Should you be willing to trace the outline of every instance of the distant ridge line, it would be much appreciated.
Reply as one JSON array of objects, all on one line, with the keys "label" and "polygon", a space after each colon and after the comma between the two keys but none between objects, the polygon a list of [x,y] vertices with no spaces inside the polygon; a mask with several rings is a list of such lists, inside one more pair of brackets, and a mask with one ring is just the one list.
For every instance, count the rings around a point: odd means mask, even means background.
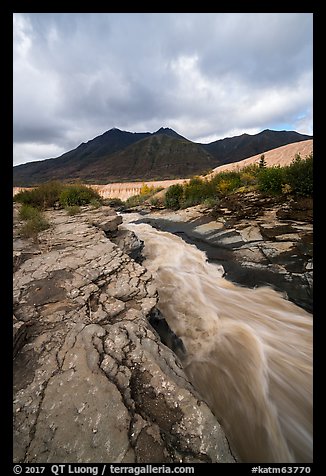
[{"label": "distant ridge line", "polygon": [[222,165],[236,162],[284,145],[312,139],[312,136],[301,134],[294,131],[276,131],[266,130],[254,135],[244,134],[230,138],[221,139],[208,144],[204,144],[193,142],[177,133],[172,129],[162,127],[153,133],[148,132],[138,133],[124,131],[114,128],[65,153],[58,157],[19,165],[13,168],[13,186],[32,186],[51,180],[58,180],[66,182],[77,181],[96,184],[125,181],[158,180],[168,180],[180,178],[185,178],[206,173],[210,170]]}]

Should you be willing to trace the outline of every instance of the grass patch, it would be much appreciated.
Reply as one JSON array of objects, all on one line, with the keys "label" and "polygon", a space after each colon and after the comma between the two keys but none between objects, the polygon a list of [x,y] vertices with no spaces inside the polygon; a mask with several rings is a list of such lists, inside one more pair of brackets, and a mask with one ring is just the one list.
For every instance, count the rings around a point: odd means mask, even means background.
[{"label": "grass patch", "polygon": [[214,198],[215,197],[208,197],[210,198],[206,198],[203,202],[203,206],[204,205],[209,208],[214,208],[215,206],[219,205],[220,199],[218,197]]},{"label": "grass patch", "polygon": [[49,228],[50,224],[48,222],[44,217],[40,210],[36,208],[31,206],[32,205],[23,204],[19,212],[19,219],[26,221],[21,227],[19,231],[20,235],[24,238],[35,238],[39,232]]},{"label": "grass patch", "polygon": [[161,205],[161,203],[159,199],[160,198],[154,197],[152,199],[151,197],[149,201],[152,206],[157,207]]},{"label": "grass patch", "polygon": [[81,206],[86,205],[92,202],[98,206],[102,203],[101,197],[96,191],[91,188],[81,184],[66,185],[56,181],[52,181],[43,184],[30,190],[23,190],[14,196],[14,201],[20,203],[31,206],[40,210],[44,210],[53,207],[58,203],[63,207],[72,206],[76,205]]},{"label": "grass patch", "polygon": [[19,231],[21,236],[24,238],[36,238],[39,232],[40,232],[47,229],[51,226],[50,225],[46,219],[41,215],[37,215],[32,218],[28,219],[25,224],[21,227]]},{"label": "grass patch", "polygon": [[24,204],[23,204],[20,209],[19,214],[19,218],[22,220],[26,221],[32,219],[37,218],[41,216],[41,212],[36,208],[30,205]]},{"label": "grass patch", "polygon": [[46,208],[53,207],[58,200],[59,200],[59,196],[65,186],[59,182],[55,181],[51,181],[40,185],[40,186],[30,190],[23,190],[14,196],[14,201],[24,204],[32,206],[40,210],[45,210]]},{"label": "grass patch", "polygon": [[124,207],[125,203],[119,198],[108,198],[103,200],[103,204],[109,206],[113,208],[119,208]]},{"label": "grass patch", "polygon": [[89,187],[82,185],[76,184],[78,185],[74,185],[66,186],[61,192],[59,198],[60,205],[65,208],[71,206],[83,206],[89,204],[92,200],[96,200],[101,203],[101,197],[96,191]]},{"label": "grass patch", "polygon": [[68,206],[65,208],[69,216],[74,216],[81,212],[81,207],[77,205],[71,205],[73,206]]},{"label": "grass patch", "polygon": [[92,198],[90,201],[90,204],[93,209],[97,209],[101,207],[102,205],[102,204],[101,200],[100,200],[96,198]]},{"label": "grass patch", "polygon": [[139,194],[128,198],[125,202],[125,206],[129,208],[131,208],[142,205],[154,195],[163,189],[162,187],[158,187],[156,188],[152,186],[149,187],[149,186],[143,183]]}]

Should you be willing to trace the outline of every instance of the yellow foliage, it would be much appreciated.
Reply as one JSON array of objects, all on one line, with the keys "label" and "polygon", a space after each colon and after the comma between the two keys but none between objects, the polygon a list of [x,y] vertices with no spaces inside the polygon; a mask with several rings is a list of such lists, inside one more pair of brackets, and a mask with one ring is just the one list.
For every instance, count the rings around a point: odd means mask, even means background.
[{"label": "yellow foliage", "polygon": [[141,188],[140,191],[140,195],[143,196],[147,195],[153,192],[153,191],[155,187],[151,186],[149,187],[147,184],[143,183]]},{"label": "yellow foliage", "polygon": [[247,185],[256,183],[257,179],[256,178],[252,173],[248,172],[243,172],[241,175],[241,181],[245,184]]},{"label": "yellow foliage", "polygon": [[292,192],[292,188],[290,184],[286,183],[282,185],[282,193],[285,194],[290,194]]},{"label": "yellow foliage", "polygon": [[221,180],[218,184],[218,188],[220,192],[224,193],[228,191],[230,188],[231,183],[227,180]]}]

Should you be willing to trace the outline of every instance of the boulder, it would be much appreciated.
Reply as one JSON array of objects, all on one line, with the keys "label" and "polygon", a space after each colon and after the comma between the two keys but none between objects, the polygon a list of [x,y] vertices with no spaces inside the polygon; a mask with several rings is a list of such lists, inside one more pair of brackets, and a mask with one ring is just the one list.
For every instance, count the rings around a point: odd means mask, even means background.
[{"label": "boulder", "polygon": [[111,241],[115,243],[121,250],[133,259],[139,263],[141,263],[143,258],[142,255],[142,251],[144,246],[144,242],[138,238],[134,232],[130,230],[122,229],[120,228],[117,234],[111,238]]},{"label": "boulder", "polygon": [[106,233],[112,233],[117,231],[118,227],[122,222],[121,216],[116,214],[116,213],[112,208],[108,207],[102,207],[96,211],[92,211],[88,214],[90,215],[88,219],[91,224],[102,230]]}]

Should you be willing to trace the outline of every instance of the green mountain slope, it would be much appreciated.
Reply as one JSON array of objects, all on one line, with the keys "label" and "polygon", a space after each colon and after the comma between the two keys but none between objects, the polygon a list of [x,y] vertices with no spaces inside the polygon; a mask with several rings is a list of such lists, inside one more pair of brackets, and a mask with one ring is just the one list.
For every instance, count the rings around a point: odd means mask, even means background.
[{"label": "green mountain slope", "polygon": [[186,178],[196,174],[201,174],[217,166],[238,161],[256,154],[291,143],[313,138],[293,131],[273,131],[267,130],[255,135],[244,134],[240,136],[222,139],[208,144],[199,144],[188,140],[170,128],[161,128],[153,133],[133,133],[116,129],[112,129],[66,153],[59,157],[20,165],[13,168],[13,186],[32,186],[50,180],[59,180],[69,182],[79,180],[91,183],[105,183],[121,181],[146,180],[156,180],[176,178]]}]

